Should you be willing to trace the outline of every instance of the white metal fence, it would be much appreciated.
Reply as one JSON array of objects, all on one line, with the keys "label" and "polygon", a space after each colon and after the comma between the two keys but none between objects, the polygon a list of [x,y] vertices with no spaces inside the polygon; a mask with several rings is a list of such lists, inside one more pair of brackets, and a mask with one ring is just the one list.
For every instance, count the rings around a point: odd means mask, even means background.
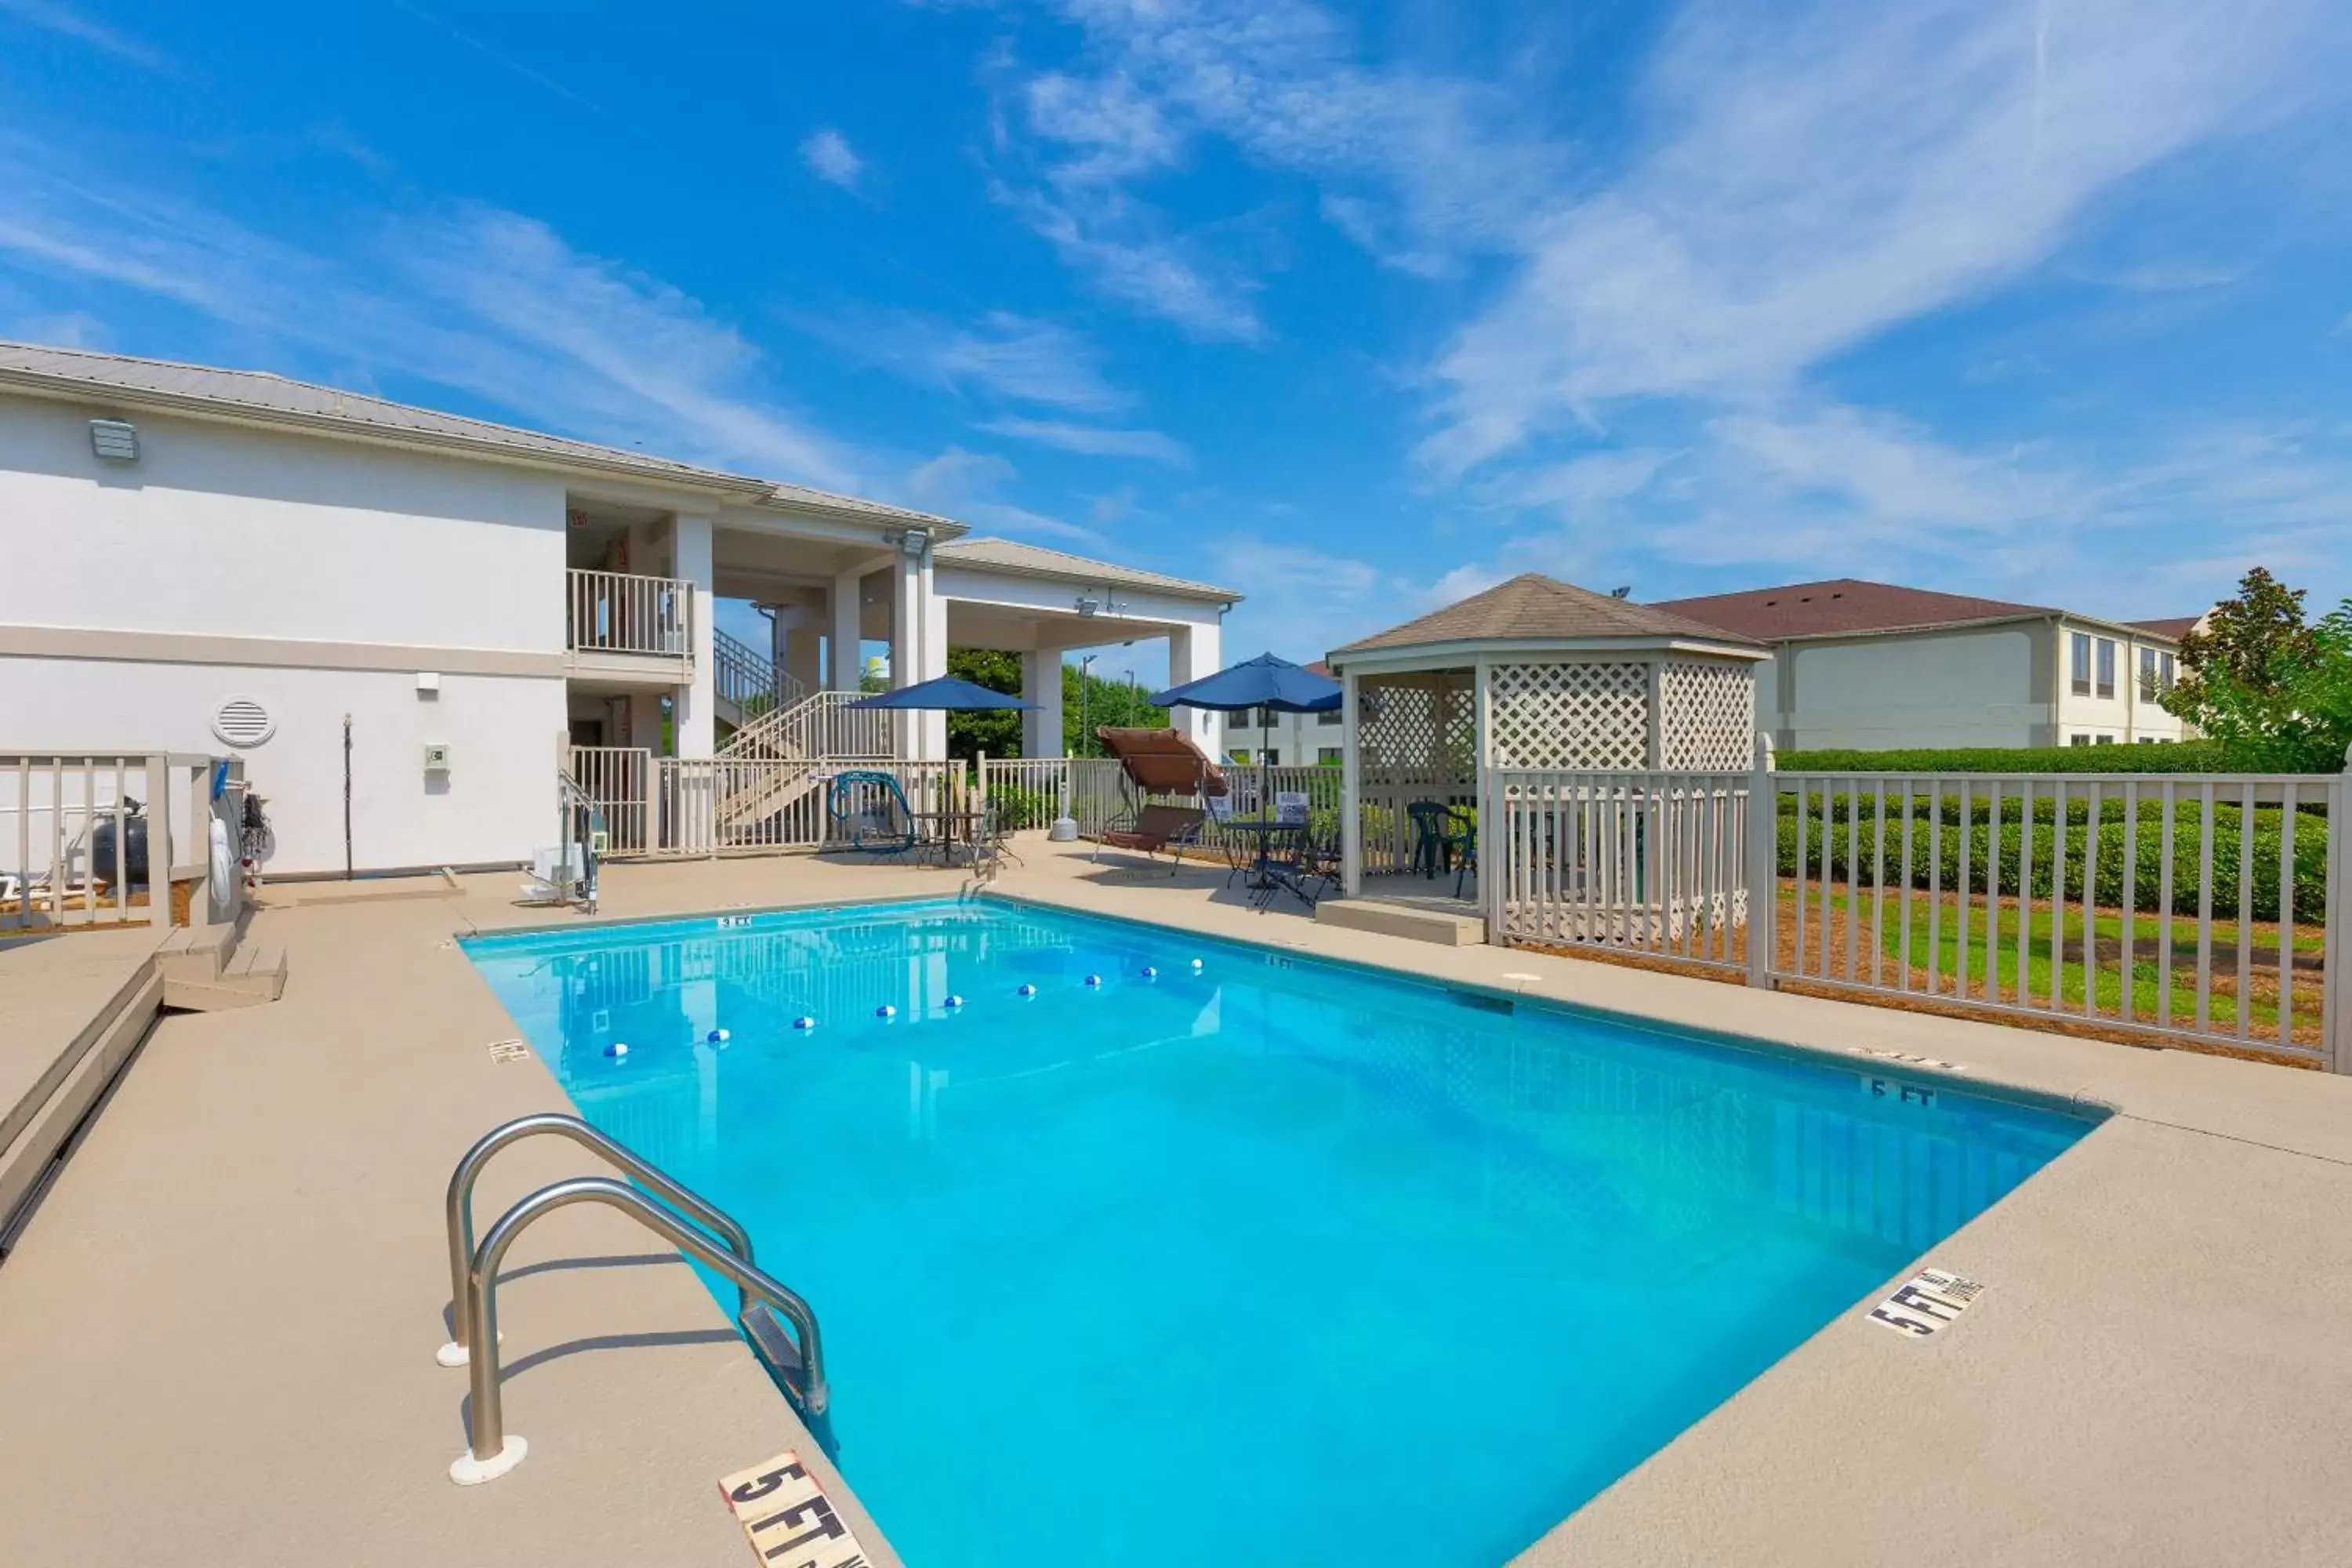
[{"label": "white metal fence", "polygon": [[1767,756],[1750,773],[1490,773],[1479,815],[1482,896],[1495,939],[1642,954],[1742,973],[1753,985],[1795,984],[1876,999],[1919,1000],[2115,1033],[2280,1055],[2352,1071],[2348,988],[2336,984],[2347,857],[2333,831],[2352,791],[2346,775],[2047,773],[1897,775],[1778,771]]},{"label": "white metal fence", "polygon": [[1774,868],[1780,887],[1769,975],[1882,995],[1936,997],[1980,1008],[2352,1065],[2336,1056],[2343,988],[2334,984],[2344,856],[2330,828],[2345,805],[2344,775],[1867,775],[1776,773]]},{"label": "white metal fence", "polygon": [[688,581],[570,568],[567,587],[567,647],[578,651],[667,655],[690,658],[694,648],[693,627],[694,585]]},{"label": "white metal fence", "polygon": [[577,788],[601,813],[608,838],[604,853],[614,857],[644,855],[654,841],[651,805],[652,752],[643,748],[573,746],[569,751],[568,772]]}]

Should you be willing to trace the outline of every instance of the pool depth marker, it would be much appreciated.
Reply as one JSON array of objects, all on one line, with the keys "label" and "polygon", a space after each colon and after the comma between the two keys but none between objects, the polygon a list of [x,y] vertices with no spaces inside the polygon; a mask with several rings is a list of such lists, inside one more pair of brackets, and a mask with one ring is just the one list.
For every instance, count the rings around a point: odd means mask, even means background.
[{"label": "pool depth marker", "polygon": [[789,1563],[793,1568],[871,1568],[871,1558],[832,1501],[799,1459],[795,1451],[787,1451],[764,1463],[722,1479],[719,1483],[722,1497],[734,1514],[756,1556],[763,1563]]},{"label": "pool depth marker", "polygon": [[1958,1317],[1984,1289],[1982,1284],[1944,1270],[1924,1268],[1866,1314],[1870,1321],[1913,1339],[1930,1338]]}]

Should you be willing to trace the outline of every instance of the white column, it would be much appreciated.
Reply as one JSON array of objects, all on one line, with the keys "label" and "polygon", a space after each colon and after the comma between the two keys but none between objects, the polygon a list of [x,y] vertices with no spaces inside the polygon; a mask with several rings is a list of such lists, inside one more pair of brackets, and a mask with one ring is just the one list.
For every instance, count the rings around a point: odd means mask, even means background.
[{"label": "white column", "polygon": [[[1202,623],[1171,630],[1167,638],[1170,686],[1180,685],[1213,672],[1222,667],[1222,624]],[[1200,710],[1178,709],[1171,715],[1171,723],[1191,736],[1213,760],[1223,754],[1223,715]]]},{"label": "white column", "polygon": [[831,592],[831,689],[841,691],[857,691],[863,674],[863,568],[837,574]]},{"label": "white column", "polygon": [[1062,664],[1060,649],[1029,651],[1023,655],[1022,699],[1037,706],[1035,710],[1023,714],[1023,752],[1024,756],[1059,758],[1065,752]]},{"label": "white column", "polygon": [[[949,637],[947,600],[937,593],[930,551],[926,548],[919,563],[916,602],[919,629],[916,680],[940,679],[948,673]],[[947,714],[942,711],[920,711],[914,715],[918,742],[917,756],[925,760],[942,761],[947,757]]]},{"label": "white column", "polygon": [[691,679],[677,689],[674,716],[677,756],[688,758],[709,758],[715,750],[714,545],[711,518],[679,515],[673,523],[674,575],[694,584],[689,644],[693,660]]},{"label": "white column", "polygon": [[[780,633],[779,639],[782,645],[778,656],[784,672],[808,690],[813,691],[824,685],[820,646],[821,629],[817,622],[815,610],[802,610],[795,615],[794,622]],[[786,612],[779,611],[780,622]]]},{"label": "white column", "polygon": [[1361,763],[1358,733],[1359,679],[1352,668],[1343,667],[1341,674],[1343,695],[1341,735],[1343,791],[1342,808],[1342,881],[1345,897],[1360,896],[1362,879],[1361,805]]},{"label": "white column", "polygon": [[[921,563],[919,557],[900,553],[891,565],[890,686],[897,690],[922,679],[918,673],[922,613],[920,602]],[[921,736],[914,714],[903,712],[895,715],[896,755],[907,759],[918,758]]]}]

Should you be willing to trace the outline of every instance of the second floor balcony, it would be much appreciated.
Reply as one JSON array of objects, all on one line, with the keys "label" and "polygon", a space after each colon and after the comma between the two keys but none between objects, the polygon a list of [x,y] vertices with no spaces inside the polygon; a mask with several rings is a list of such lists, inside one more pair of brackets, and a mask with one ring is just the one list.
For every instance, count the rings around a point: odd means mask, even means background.
[{"label": "second floor balcony", "polygon": [[695,588],[690,581],[574,568],[567,572],[566,651],[576,668],[604,667],[620,670],[642,668],[655,660],[690,672],[695,652]]}]

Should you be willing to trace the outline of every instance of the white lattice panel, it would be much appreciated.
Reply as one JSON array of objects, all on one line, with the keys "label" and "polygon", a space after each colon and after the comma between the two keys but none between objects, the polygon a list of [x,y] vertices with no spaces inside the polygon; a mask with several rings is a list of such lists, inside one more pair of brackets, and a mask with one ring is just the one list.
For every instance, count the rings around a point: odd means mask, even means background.
[{"label": "white lattice panel", "polygon": [[1752,762],[1754,725],[1753,667],[1717,661],[1669,660],[1662,670],[1662,763],[1667,769],[1741,770]]},{"label": "white lattice panel", "polygon": [[1493,666],[1489,675],[1494,731],[1490,757],[1492,766],[1519,769],[1621,769],[1643,767],[1646,763],[1648,666],[1641,661],[1507,664]]},{"label": "white lattice panel", "polygon": [[1424,679],[1408,682],[1365,682],[1360,710],[1359,743],[1362,767],[1366,779],[1429,775],[1470,777],[1475,766],[1475,715],[1473,693],[1466,683],[1434,683]]}]

